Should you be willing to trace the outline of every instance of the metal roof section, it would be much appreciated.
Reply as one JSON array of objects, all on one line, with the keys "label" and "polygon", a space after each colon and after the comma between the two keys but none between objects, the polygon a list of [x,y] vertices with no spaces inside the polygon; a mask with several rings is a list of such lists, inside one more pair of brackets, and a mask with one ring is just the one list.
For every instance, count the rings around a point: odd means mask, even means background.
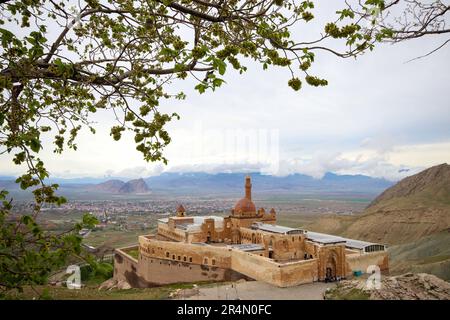
[{"label": "metal roof section", "polygon": [[186,223],[184,224],[177,224],[176,228],[183,230],[188,230],[188,229],[191,224]]},{"label": "metal roof section", "polygon": [[303,234],[305,230],[282,226],[269,224],[259,223],[255,223],[253,224],[252,224],[251,228],[258,229],[264,231],[281,234]]},{"label": "metal roof section", "polygon": [[308,231],[306,234],[308,240],[325,244],[345,243],[345,246],[348,248],[363,250],[366,252],[381,251],[385,250],[385,245],[379,244],[358,240],[345,238],[337,236],[327,234]]},{"label": "metal roof section", "polygon": [[341,237],[332,235],[308,231],[306,234],[307,239],[312,241],[317,242],[324,244],[326,244],[345,243],[346,241],[347,240]]},{"label": "metal roof section", "polygon": [[236,244],[234,245],[230,245],[229,247],[243,251],[249,252],[252,251],[258,251],[266,249],[263,246],[259,244]]}]

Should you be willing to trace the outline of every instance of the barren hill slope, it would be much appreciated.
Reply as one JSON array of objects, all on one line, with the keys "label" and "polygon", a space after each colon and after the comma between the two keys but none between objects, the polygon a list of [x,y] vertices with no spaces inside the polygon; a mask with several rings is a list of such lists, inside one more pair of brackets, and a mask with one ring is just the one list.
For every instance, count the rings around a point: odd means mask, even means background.
[{"label": "barren hill slope", "polygon": [[119,193],[148,193],[150,190],[145,181],[141,178],[137,179],[126,182],[119,190]]},{"label": "barren hill slope", "polygon": [[426,273],[433,274],[446,281],[450,281],[450,229],[430,235],[410,243],[393,246],[389,248],[390,256],[390,274],[399,274],[408,272],[419,273]]},{"label": "barren hill slope", "polygon": [[450,165],[445,163],[427,169],[417,174],[405,178],[393,186],[387,189],[371,202],[367,209],[372,212],[379,209],[394,207],[405,207],[409,208],[413,205],[425,206],[429,205],[446,207],[450,206]]},{"label": "barren hill slope", "polygon": [[117,193],[120,189],[125,183],[123,181],[119,180],[108,180],[108,181],[90,186],[87,189],[89,190],[101,192],[113,193]]},{"label": "barren hill slope", "polygon": [[347,227],[343,234],[350,237],[389,244],[399,244],[417,240],[425,236],[450,228],[450,165],[442,164],[425,170],[415,175],[405,178],[392,187],[387,189],[370,204],[361,216]]},{"label": "barren hill slope", "polygon": [[127,182],[124,182],[120,180],[109,180],[105,182],[98,184],[90,186],[86,189],[93,191],[109,193],[114,194],[127,194],[134,193],[132,194],[147,193],[151,191],[148,186],[144,180],[141,178],[139,179],[131,180]]}]

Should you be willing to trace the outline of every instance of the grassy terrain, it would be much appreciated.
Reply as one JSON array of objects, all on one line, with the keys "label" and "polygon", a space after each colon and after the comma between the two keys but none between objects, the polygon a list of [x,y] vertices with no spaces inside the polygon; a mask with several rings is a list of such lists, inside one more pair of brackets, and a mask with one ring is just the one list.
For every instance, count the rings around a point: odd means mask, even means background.
[{"label": "grassy terrain", "polygon": [[446,231],[428,236],[416,241],[410,243],[389,247],[390,259],[390,270],[392,274],[399,274],[407,272],[422,273],[430,273],[450,282],[450,231]]},{"label": "grassy terrain", "polygon": [[306,226],[305,225],[309,224],[316,219],[315,215],[298,214],[294,214],[278,213],[277,216],[277,224],[280,225],[289,227],[294,228],[303,228]]},{"label": "grassy terrain", "polygon": [[102,245],[110,246],[111,247],[116,248],[129,246],[138,243],[138,236],[150,233],[150,230],[134,230],[130,231],[126,230],[117,230],[112,229],[108,230],[101,230],[90,233],[83,241],[85,243],[92,246],[96,247]]},{"label": "grassy terrain", "polygon": [[94,286],[87,286],[79,290],[73,290],[63,287],[58,287],[38,286],[33,289],[31,288],[26,288],[22,294],[16,293],[9,298],[14,299],[22,299],[27,300],[44,298],[44,299],[67,300],[77,299],[90,300],[92,299],[97,300],[152,300],[165,299],[169,298],[170,293],[174,291],[174,288],[162,287],[139,289],[117,290],[119,289],[105,290],[99,290]]},{"label": "grassy terrain", "polygon": [[8,297],[10,299],[35,300],[36,299],[69,300],[81,299],[82,300],[156,300],[169,299],[172,293],[180,289],[191,289],[195,286],[204,287],[208,287],[212,285],[210,282],[182,283],[150,288],[135,288],[124,290],[117,289],[107,290],[98,290],[98,284],[91,283],[87,282],[85,287],[78,290],[74,289],[69,289],[65,287],[49,286],[26,287],[23,293],[16,292]]},{"label": "grassy terrain", "polygon": [[352,216],[348,215],[344,216],[344,215],[329,214],[325,215],[311,219],[309,223],[305,225],[306,229],[311,231],[318,232],[327,233],[335,235],[343,236],[345,231],[352,223],[358,219],[357,215]]},{"label": "grassy terrain", "polygon": [[345,288],[344,288],[340,285],[338,285],[334,288],[333,288],[326,292],[325,296],[326,300],[367,300],[370,298],[370,294],[360,289],[354,288],[349,289]]},{"label": "grassy terrain", "polygon": [[129,255],[136,259],[138,259],[139,254],[139,250],[137,247],[136,249],[128,250],[125,252]]}]

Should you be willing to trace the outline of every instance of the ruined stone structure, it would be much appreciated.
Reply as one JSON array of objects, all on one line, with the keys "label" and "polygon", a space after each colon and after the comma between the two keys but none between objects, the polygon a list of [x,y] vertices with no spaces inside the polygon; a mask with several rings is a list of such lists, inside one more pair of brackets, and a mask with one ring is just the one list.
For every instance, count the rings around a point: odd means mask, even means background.
[{"label": "ruined stone structure", "polygon": [[156,234],[139,236],[139,251],[138,260],[126,253],[136,247],[116,249],[114,277],[118,280],[125,280],[135,287],[145,287],[150,285],[183,282],[236,280],[242,278],[264,281],[277,286],[285,287],[318,281],[334,280],[347,277],[356,272],[366,272],[369,266],[374,266],[382,271],[388,270],[388,255],[384,245],[355,240],[293,228],[276,225],[276,213],[273,208],[267,214],[264,208],[257,209],[252,200],[252,191],[251,178],[247,176],[245,182],[245,197],[238,201],[228,217],[208,216],[187,216],[182,204],[177,208],[175,216],[158,220],[158,229]]}]

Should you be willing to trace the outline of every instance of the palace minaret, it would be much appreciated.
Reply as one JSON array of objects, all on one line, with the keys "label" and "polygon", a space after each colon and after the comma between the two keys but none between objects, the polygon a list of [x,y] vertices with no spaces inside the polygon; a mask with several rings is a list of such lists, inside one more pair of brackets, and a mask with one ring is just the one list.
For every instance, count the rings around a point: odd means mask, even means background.
[{"label": "palace minaret", "polygon": [[249,200],[251,200],[251,189],[252,187],[251,180],[250,176],[247,175],[246,177],[245,188],[245,198]]}]

